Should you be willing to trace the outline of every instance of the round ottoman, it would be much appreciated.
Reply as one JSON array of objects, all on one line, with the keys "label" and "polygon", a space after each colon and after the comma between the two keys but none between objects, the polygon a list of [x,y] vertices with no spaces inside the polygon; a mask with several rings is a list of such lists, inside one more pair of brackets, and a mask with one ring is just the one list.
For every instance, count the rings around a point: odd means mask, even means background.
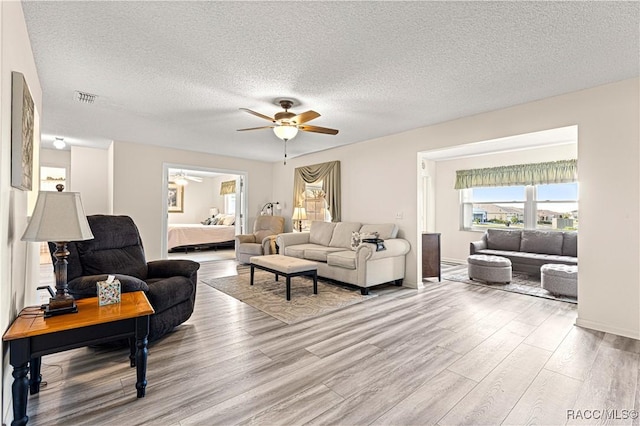
[{"label": "round ottoman", "polygon": [[541,268],[541,287],[556,295],[568,296],[577,298],[577,279],[578,269],[577,265],[553,264],[544,264]]},{"label": "round ottoman", "polygon": [[470,279],[479,279],[487,282],[510,283],[512,279],[512,268],[511,261],[507,258],[499,256],[477,254],[468,256],[468,274]]}]

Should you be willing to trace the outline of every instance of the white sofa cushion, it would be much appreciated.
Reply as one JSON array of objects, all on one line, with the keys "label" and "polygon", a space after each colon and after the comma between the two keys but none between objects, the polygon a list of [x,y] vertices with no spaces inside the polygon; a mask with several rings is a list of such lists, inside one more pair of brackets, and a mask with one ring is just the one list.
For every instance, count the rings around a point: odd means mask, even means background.
[{"label": "white sofa cushion", "polygon": [[327,261],[327,257],[330,253],[344,250],[343,248],[335,247],[323,247],[317,246],[319,247],[307,248],[304,251],[304,258],[310,260],[325,262]]},{"label": "white sofa cushion", "polygon": [[328,222],[313,221],[311,225],[310,230],[309,242],[314,244],[318,244],[324,246],[329,246],[333,233],[336,223]]},{"label": "white sofa cushion", "polygon": [[299,244],[286,247],[284,251],[284,255],[294,257],[301,258],[305,258],[305,251],[308,249],[321,249],[326,247],[320,245],[307,243],[305,244]]},{"label": "white sofa cushion", "polygon": [[395,224],[388,223],[386,224],[364,224],[360,229],[360,233],[364,233],[371,234],[377,232],[380,238],[385,240],[395,238],[397,237],[398,229]]},{"label": "white sofa cushion", "polygon": [[353,270],[357,269],[356,268],[356,252],[349,250],[347,251],[342,251],[331,253],[327,255],[327,265],[331,266],[335,266]]},{"label": "white sofa cushion", "polygon": [[352,232],[357,232],[361,228],[362,224],[357,222],[338,222],[335,227],[329,246],[332,247],[350,248]]}]

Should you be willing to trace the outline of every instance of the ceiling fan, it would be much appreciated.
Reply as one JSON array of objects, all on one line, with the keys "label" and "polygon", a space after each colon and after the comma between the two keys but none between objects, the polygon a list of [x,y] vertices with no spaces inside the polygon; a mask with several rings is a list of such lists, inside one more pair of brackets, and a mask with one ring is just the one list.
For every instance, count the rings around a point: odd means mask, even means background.
[{"label": "ceiling fan", "polygon": [[193,176],[188,176],[184,171],[180,171],[179,173],[170,174],[169,176],[169,180],[180,186],[187,185],[189,181],[198,182],[196,183],[200,183],[204,180],[202,178]]},{"label": "ceiling fan", "polygon": [[238,131],[254,130],[272,128],[276,136],[285,142],[285,157],[284,164],[286,164],[286,142],[294,138],[297,134],[299,130],[310,132],[336,135],[339,130],[323,127],[304,124],[320,116],[320,114],[311,110],[298,114],[288,111],[293,106],[294,102],[288,99],[281,99],[276,101],[285,111],[276,113],[273,118],[246,108],[239,109],[269,121],[273,123],[273,125],[250,128],[238,129]]}]

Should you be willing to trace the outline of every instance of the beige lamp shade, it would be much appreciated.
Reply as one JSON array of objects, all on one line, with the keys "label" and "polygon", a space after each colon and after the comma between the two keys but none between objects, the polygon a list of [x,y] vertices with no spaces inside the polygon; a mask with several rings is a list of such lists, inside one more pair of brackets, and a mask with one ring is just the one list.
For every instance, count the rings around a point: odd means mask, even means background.
[{"label": "beige lamp shade", "polygon": [[304,208],[302,207],[295,207],[294,210],[292,219],[295,220],[306,220],[307,218],[306,212]]},{"label": "beige lamp shade", "polygon": [[56,242],[63,242],[87,240],[94,238],[86,218],[79,193],[75,192],[60,192],[40,191],[32,217],[22,237],[22,241],[39,242],[47,241]]}]

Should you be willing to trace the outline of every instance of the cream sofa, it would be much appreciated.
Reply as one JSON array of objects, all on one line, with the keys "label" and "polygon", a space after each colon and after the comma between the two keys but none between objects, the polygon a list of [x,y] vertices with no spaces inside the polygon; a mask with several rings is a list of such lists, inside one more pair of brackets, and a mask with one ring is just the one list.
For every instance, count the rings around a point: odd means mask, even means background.
[{"label": "cream sofa", "polygon": [[[309,232],[279,234],[276,238],[280,254],[293,257],[301,258],[318,262],[318,276],[360,287],[363,295],[367,294],[370,287],[384,283],[393,282],[397,285],[402,285],[405,272],[405,258],[410,249],[410,245],[405,239],[397,238],[398,228],[393,224],[364,224],[352,222],[329,223],[325,222],[313,222]],[[376,244],[365,243],[358,245],[356,249],[351,250],[352,232],[367,233],[377,232],[380,238],[384,240],[385,250],[376,251]]]}]

